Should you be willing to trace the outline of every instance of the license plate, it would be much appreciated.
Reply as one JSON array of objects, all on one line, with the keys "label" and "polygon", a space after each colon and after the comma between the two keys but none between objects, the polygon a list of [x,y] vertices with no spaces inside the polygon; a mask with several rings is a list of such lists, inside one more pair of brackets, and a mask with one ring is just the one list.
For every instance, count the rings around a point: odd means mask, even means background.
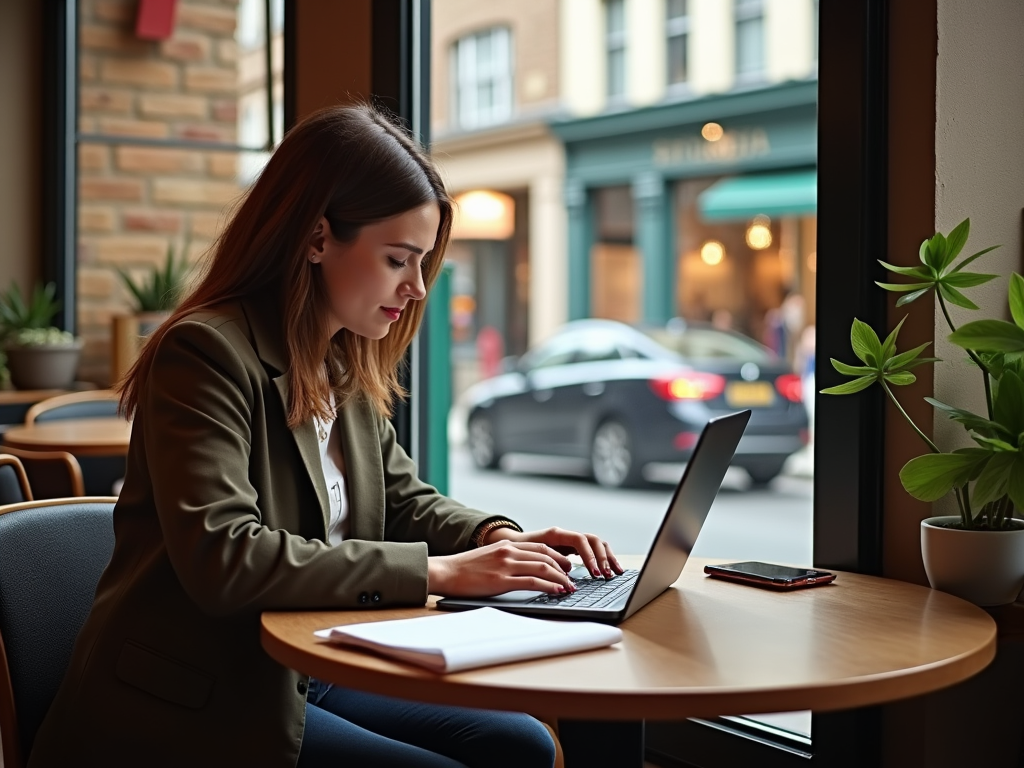
[{"label": "license plate", "polygon": [[762,381],[746,382],[731,382],[726,389],[726,400],[730,406],[740,407],[757,406],[769,406],[773,404],[775,399],[774,389],[770,383]]}]

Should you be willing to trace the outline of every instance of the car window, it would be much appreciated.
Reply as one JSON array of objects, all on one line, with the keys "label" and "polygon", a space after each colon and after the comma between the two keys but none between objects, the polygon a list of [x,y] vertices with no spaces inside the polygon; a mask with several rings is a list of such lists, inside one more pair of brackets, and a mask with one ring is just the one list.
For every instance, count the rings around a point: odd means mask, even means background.
[{"label": "car window", "polygon": [[652,331],[648,334],[664,346],[689,359],[729,359],[760,362],[766,362],[772,359],[772,352],[754,340],[736,333],[725,332],[709,328],[699,328],[689,327],[680,334],[662,330]]},{"label": "car window", "polygon": [[524,359],[524,367],[528,370],[534,370],[568,364],[574,360],[578,347],[578,341],[565,335],[552,340],[531,352]]},{"label": "car window", "polygon": [[614,340],[609,338],[607,334],[596,332],[584,334],[579,341],[579,349],[575,361],[579,363],[603,361],[621,359],[622,356]]}]

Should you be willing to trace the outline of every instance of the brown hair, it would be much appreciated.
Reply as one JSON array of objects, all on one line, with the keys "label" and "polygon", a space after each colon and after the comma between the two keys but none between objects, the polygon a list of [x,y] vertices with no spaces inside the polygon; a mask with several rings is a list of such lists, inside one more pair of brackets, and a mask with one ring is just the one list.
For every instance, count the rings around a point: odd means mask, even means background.
[{"label": "brown hair", "polygon": [[288,424],[292,428],[314,416],[331,417],[324,384],[328,382],[340,404],[357,394],[365,397],[379,413],[390,416],[394,399],[406,395],[399,381],[399,366],[424,314],[424,302],[412,300],[385,338],[372,340],[343,329],[330,339],[327,322],[328,298],[317,266],[307,259],[310,238],[321,217],[326,218],[336,239],[351,243],[362,227],[435,202],[440,208],[440,223],[430,259],[424,259],[424,283],[429,290],[440,272],[452,225],[452,203],[432,162],[415,142],[385,114],[369,105],[327,108],[307,116],[286,135],[217,242],[210,264],[199,283],[161,327],[154,331],[134,365],[119,384],[122,411],[131,416],[137,407],[156,351],[166,330],[189,314],[280,287],[280,307],[290,369]]}]

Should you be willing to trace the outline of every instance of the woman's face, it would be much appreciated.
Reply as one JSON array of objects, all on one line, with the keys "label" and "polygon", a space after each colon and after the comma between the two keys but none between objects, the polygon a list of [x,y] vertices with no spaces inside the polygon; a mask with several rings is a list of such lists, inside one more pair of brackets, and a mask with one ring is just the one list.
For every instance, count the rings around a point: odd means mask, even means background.
[{"label": "woman's face", "polygon": [[362,227],[353,241],[344,243],[334,239],[326,219],[322,218],[310,241],[309,260],[321,264],[321,273],[329,298],[329,330],[331,337],[343,327],[360,336],[375,339],[384,338],[410,301],[423,299],[426,295],[423,277],[424,261],[431,256],[440,223],[440,212],[436,203],[430,203],[391,218]]}]

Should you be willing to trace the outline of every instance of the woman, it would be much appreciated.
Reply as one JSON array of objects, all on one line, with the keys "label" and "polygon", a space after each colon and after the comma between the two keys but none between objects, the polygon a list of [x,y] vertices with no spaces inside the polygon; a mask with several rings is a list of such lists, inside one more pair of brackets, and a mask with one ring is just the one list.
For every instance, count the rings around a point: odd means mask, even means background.
[{"label": "woman", "polygon": [[402,395],[397,369],[423,315],[423,300],[440,269],[451,226],[452,205],[433,165],[406,135],[369,106],[319,111],[289,133],[223,234],[209,268],[194,292],[152,337],[123,383],[122,406],[135,417],[126,477],[114,515],[116,544],[58,695],[36,739],[29,765],[404,766],[551,765],[553,745],[541,725],[524,715],[470,711],[401,702],[323,685],[275,663],[259,646],[259,617],[262,610],[375,608],[424,603],[427,594],[488,595],[515,589],[571,590],[566,552],[577,552],[595,575],[622,571],[609,548],[595,536],[553,529],[525,533],[513,522],[463,507],[419,481],[388,420],[394,398]]}]

